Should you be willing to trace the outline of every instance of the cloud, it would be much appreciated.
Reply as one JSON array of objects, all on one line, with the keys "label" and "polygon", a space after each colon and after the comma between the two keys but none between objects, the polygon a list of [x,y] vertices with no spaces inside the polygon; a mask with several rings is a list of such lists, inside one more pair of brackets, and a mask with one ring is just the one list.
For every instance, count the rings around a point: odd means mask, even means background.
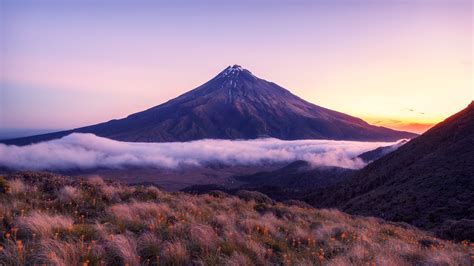
[{"label": "cloud", "polygon": [[357,155],[380,146],[387,146],[395,143],[321,140],[305,140],[285,141],[277,139],[237,140],[214,140],[210,139],[187,142],[163,143],[137,143],[121,142],[104,138],[89,134],[74,133],[60,139],[24,146],[17,146],[0,144],[0,166],[16,169],[43,170],[55,170],[107,168],[142,167],[167,168],[176,168],[182,166],[198,166],[210,164],[243,165],[259,165],[269,163],[280,163],[298,160],[305,160],[316,166],[336,166],[355,169],[363,167],[364,163],[359,159],[352,159]]},{"label": "cloud", "polygon": [[407,111],[413,113],[422,114],[420,115],[425,115],[425,112],[416,111],[415,109],[409,108],[405,108],[401,110],[403,111]]}]

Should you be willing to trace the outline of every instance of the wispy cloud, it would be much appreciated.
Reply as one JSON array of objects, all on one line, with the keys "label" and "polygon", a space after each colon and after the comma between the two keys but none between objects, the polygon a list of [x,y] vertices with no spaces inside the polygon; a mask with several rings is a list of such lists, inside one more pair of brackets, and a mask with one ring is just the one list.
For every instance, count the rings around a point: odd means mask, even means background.
[{"label": "wispy cloud", "polygon": [[425,112],[418,111],[412,108],[405,108],[401,110],[404,111],[405,111],[418,114],[425,115]]},{"label": "wispy cloud", "polygon": [[217,163],[229,165],[258,165],[268,163],[274,163],[289,162],[297,160],[306,160],[314,165],[329,166],[336,166],[348,168],[360,168],[364,166],[363,161],[353,158],[363,152],[382,146],[395,144],[384,142],[368,142],[317,140],[307,140],[285,141],[277,139],[237,140],[202,140],[190,142],[164,143],[135,143],[121,142],[99,137],[92,134],[83,134],[75,133],[61,139],[24,146],[0,145],[0,166],[16,169],[47,170],[88,169],[103,167],[109,168],[140,167],[173,168],[184,166],[196,166]]}]

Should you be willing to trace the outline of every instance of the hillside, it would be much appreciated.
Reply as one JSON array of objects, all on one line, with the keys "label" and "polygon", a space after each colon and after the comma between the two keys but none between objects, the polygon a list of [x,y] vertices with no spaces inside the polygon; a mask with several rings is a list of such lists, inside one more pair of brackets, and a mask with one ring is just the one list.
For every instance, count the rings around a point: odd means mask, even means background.
[{"label": "hillside", "polygon": [[312,191],[325,188],[347,180],[356,170],[337,167],[320,166],[316,167],[305,161],[295,161],[285,166],[265,171],[259,171],[255,173],[233,176],[223,184],[201,184],[188,186],[180,191],[195,194],[203,194],[218,190],[234,195],[240,190],[248,190],[261,192],[273,199],[280,201],[304,199],[304,195]]},{"label": "hillside", "polygon": [[316,206],[325,207],[336,207],[353,214],[376,216],[395,221],[406,222],[435,232],[442,237],[458,239],[474,239],[474,101],[468,107],[435,126],[427,132],[367,166],[342,185],[337,186],[330,189],[320,190],[307,197],[308,201]]},{"label": "hillside", "polygon": [[376,149],[365,152],[357,156],[357,158],[361,158],[364,162],[368,163],[378,159],[393,151],[397,149],[409,141],[407,140],[402,140],[397,143],[389,146],[384,146],[376,148]]},{"label": "hillside", "polygon": [[239,66],[235,65],[227,68],[203,85],[163,104],[151,108],[145,111],[133,114],[125,118],[85,127],[60,132],[2,141],[7,144],[24,145],[37,142],[60,138],[74,132],[89,133],[116,140],[132,142],[165,142],[186,141],[209,138],[216,139],[253,139],[261,137],[272,137],[285,140],[310,139],[357,140],[370,141],[393,141],[404,138],[414,138],[416,134],[392,130],[387,128],[370,125],[361,119],[315,105],[300,98],[276,84],[256,77],[249,71]]},{"label": "hillside", "polygon": [[317,167],[311,166],[307,161],[296,161],[282,168],[276,170],[265,172],[260,172],[253,174],[234,177],[234,179],[245,183],[245,186],[253,187],[266,186],[271,186],[283,188],[297,192],[300,191],[304,191],[327,187],[343,181],[349,177],[355,170],[336,167]]},{"label": "hillside", "polygon": [[106,182],[98,177],[86,180],[43,173],[28,172],[9,175],[6,179],[0,178],[0,232],[0,264],[11,265],[35,264],[62,265],[169,265],[197,264],[202,265],[267,265],[274,264],[300,265],[317,264],[340,265],[359,264],[400,265],[426,264],[431,265],[469,265],[469,243],[456,244],[438,239],[405,224],[388,223],[378,219],[355,217],[333,210],[317,210],[294,201],[291,205],[274,202],[258,192],[241,191],[236,197],[217,192],[205,195],[195,196],[183,193],[166,193],[155,187],[132,187]]}]

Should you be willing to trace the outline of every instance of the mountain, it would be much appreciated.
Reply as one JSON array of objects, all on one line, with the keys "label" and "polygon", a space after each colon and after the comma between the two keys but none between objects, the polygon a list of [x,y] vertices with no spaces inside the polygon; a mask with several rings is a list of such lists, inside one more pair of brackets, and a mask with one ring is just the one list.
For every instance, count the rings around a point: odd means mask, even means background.
[{"label": "mountain", "polygon": [[274,83],[258,78],[249,71],[237,65],[227,68],[205,84],[163,104],[151,108],[145,111],[133,114],[125,118],[85,127],[53,133],[9,140],[2,142],[8,144],[23,145],[62,137],[73,132],[92,133],[99,136],[122,141],[137,142],[162,142],[187,141],[207,138],[222,139],[252,139],[262,137],[271,137],[288,140],[301,139],[324,139],[347,140],[376,141],[392,141],[404,138],[414,138],[416,134],[388,129],[383,127],[372,126],[360,119],[315,105],[300,98]]},{"label": "mountain", "polygon": [[408,142],[408,140],[404,139],[402,140],[401,140],[395,144],[387,146],[383,146],[376,148],[376,149],[365,152],[356,157],[361,159],[366,163],[374,161],[393,151],[397,149],[401,146]]},{"label": "mountain", "polygon": [[273,199],[280,201],[302,199],[308,193],[316,189],[322,189],[347,180],[356,170],[337,167],[321,166],[316,167],[305,161],[295,161],[283,167],[272,170],[266,170],[251,174],[244,174],[233,177],[224,183],[220,184],[190,185],[180,191],[195,194],[203,194],[218,190],[223,191],[229,194],[235,194],[241,190],[257,191],[263,193]]},{"label": "mountain", "polygon": [[324,207],[336,207],[353,214],[377,216],[393,221],[410,223],[416,226],[433,231],[443,237],[461,240],[466,239],[474,240],[474,101],[467,108],[448,118],[420,136],[410,141],[396,150],[377,160],[365,167],[341,185],[312,193],[306,200],[315,206]]}]

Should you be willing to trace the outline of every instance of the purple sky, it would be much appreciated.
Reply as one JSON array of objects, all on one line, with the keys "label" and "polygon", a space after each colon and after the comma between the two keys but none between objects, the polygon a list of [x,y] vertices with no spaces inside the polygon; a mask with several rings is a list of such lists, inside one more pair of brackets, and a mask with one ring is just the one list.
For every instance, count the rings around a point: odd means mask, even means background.
[{"label": "purple sky", "polygon": [[373,123],[399,128],[435,123],[466,106],[473,97],[472,4],[471,0],[430,0],[268,1],[134,1],[88,0],[50,1],[0,0],[0,128],[72,128],[122,117],[161,103],[202,84],[229,65],[240,64],[262,78],[275,82],[310,102],[361,117]]}]

